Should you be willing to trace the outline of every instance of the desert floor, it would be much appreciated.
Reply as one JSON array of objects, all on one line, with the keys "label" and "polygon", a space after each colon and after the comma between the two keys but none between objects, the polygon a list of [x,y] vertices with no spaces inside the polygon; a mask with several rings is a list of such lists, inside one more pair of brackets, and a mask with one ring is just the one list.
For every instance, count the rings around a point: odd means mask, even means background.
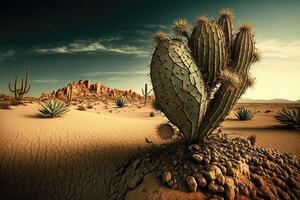
[{"label": "desert floor", "polygon": [[[156,127],[167,120],[159,112],[155,112],[155,116],[150,118],[149,113],[154,110],[149,106],[144,106],[138,103],[130,104],[123,108],[116,108],[113,102],[85,102],[87,109],[83,111],[77,109],[78,105],[72,105],[69,113],[62,117],[51,119],[41,118],[37,115],[40,105],[36,103],[17,106],[12,106],[10,110],[0,109],[0,167],[1,187],[8,197],[44,199],[105,199],[105,195],[109,192],[109,180],[115,169],[146,145],[152,145],[147,143],[145,139],[158,143],[162,142],[156,133]],[[273,119],[276,112],[284,107],[288,107],[292,105],[240,104],[234,108],[245,107],[252,109],[255,113],[255,117],[250,121],[237,121],[233,111],[222,125],[223,131],[232,137],[247,137],[251,135],[257,135],[257,145],[268,148],[276,148],[283,152],[294,154],[300,158],[300,130],[286,129]]]}]

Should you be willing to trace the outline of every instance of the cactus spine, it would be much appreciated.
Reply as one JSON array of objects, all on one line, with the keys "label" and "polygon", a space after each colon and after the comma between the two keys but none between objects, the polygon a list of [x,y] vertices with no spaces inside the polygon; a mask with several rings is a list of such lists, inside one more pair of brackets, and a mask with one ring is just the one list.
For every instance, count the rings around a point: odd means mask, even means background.
[{"label": "cactus spine", "polygon": [[19,86],[18,88],[18,76],[15,77],[15,80],[14,87],[12,88],[10,83],[8,84],[10,92],[14,93],[15,100],[19,103],[22,101],[24,94],[28,93],[31,87],[30,83],[28,86],[29,76],[28,66],[26,69],[25,81],[23,77],[22,79],[20,88]]},{"label": "cactus spine", "polygon": [[202,142],[206,136],[210,135],[214,129],[218,127],[228,114],[241,95],[246,91],[249,86],[253,85],[254,79],[249,76],[249,69],[251,64],[259,58],[255,48],[254,37],[251,31],[252,27],[246,24],[242,24],[237,34],[233,37],[232,30],[232,13],[228,10],[223,10],[218,21],[211,20],[206,17],[199,17],[190,36],[184,31],[177,31],[176,34],[182,32],[182,36],[187,37],[189,49],[181,40],[168,38],[165,34],[160,33],[154,37],[157,44],[151,63],[150,73],[155,97],[161,107],[161,110],[172,123],[177,126],[185,138],[190,142]]},{"label": "cactus spine", "polygon": [[144,104],[145,106],[147,102],[147,98],[150,93],[151,93],[152,89],[148,91],[148,87],[147,83],[145,83],[145,87],[146,88],[142,89],[142,93],[144,97]]}]

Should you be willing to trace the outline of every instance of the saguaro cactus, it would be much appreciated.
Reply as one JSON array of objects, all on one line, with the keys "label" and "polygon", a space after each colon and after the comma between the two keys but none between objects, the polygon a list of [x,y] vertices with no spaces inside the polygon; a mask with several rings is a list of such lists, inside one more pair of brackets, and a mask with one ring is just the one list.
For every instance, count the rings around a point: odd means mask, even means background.
[{"label": "saguaro cactus", "polygon": [[73,86],[72,85],[68,85],[67,88],[66,94],[68,102],[71,102],[73,98]]},{"label": "saguaro cactus", "polygon": [[142,93],[144,97],[144,104],[145,106],[147,102],[147,98],[150,93],[151,93],[152,89],[148,91],[148,87],[147,83],[145,83],[145,87],[146,88],[142,89]]},{"label": "saguaro cactus", "polygon": [[29,76],[28,67],[26,68],[26,72],[25,81],[23,77],[22,80],[21,85],[22,86],[18,87],[18,76],[16,76],[14,86],[14,88],[12,88],[10,83],[8,84],[10,92],[14,93],[15,100],[19,103],[22,101],[24,94],[28,93],[31,87],[31,85],[28,85]]},{"label": "saguaro cactus", "polygon": [[[190,142],[202,142],[206,136],[211,134],[214,129],[218,127],[228,114],[234,105],[247,88],[253,85],[254,79],[250,77],[249,70],[250,66],[260,58],[255,48],[254,37],[252,33],[252,26],[247,24],[242,24],[234,36],[232,32],[233,16],[229,9],[225,9],[220,12],[220,16],[217,21],[211,20],[206,17],[198,17],[192,31],[190,36],[188,32],[188,24],[186,21],[174,22],[173,28],[176,38],[169,38],[165,33],[161,32],[155,35],[156,48],[152,58],[150,72],[151,79],[156,100],[161,107],[161,110],[171,122],[178,127],[184,137]],[[181,37],[186,37],[188,44],[185,44],[178,36],[181,32]]]}]

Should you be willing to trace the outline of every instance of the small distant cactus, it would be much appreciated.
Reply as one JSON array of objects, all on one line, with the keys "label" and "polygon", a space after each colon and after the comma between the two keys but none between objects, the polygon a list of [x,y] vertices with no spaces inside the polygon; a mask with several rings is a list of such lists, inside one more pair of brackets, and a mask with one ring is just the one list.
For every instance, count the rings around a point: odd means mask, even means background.
[{"label": "small distant cactus", "polygon": [[68,102],[70,103],[72,101],[73,97],[73,86],[72,85],[68,85],[67,88],[67,94],[66,94]]},{"label": "small distant cactus", "polygon": [[60,101],[55,99],[51,99],[44,104],[42,104],[42,108],[40,109],[39,110],[42,116],[48,118],[60,117],[61,116],[68,112],[69,112],[69,110],[66,104]]},{"label": "small distant cactus", "polygon": [[297,109],[289,109],[280,111],[275,115],[275,119],[284,124],[290,127],[300,127],[300,108],[295,108]]},{"label": "small distant cactus", "polygon": [[[155,97],[160,109],[173,125],[174,124],[189,143],[202,143],[205,137],[210,135],[222,122],[241,96],[249,87],[253,86],[255,79],[250,76],[249,70],[251,65],[259,60],[260,56],[255,47],[254,36],[252,32],[253,27],[249,24],[242,24],[236,34],[233,34],[233,13],[228,9],[222,9],[218,20],[212,20],[207,17],[198,17],[190,34],[188,21],[183,19],[174,22],[173,29],[175,37],[171,38],[166,34],[162,32],[158,32],[154,38],[156,46],[152,59],[150,69],[150,75]],[[182,40],[182,37],[186,37],[187,43]]]},{"label": "small distant cactus", "polygon": [[148,97],[152,90],[152,89],[148,91],[148,87],[147,83],[145,83],[145,87],[146,88],[142,89],[142,93],[144,97],[144,105],[146,105],[147,101],[147,97]]},{"label": "small distant cactus", "polygon": [[235,113],[236,117],[240,120],[251,120],[254,116],[253,110],[252,112],[250,109],[242,108],[243,109],[240,109]]},{"label": "small distant cactus", "polygon": [[28,66],[26,69],[25,81],[23,77],[21,83],[20,88],[18,85],[18,76],[15,77],[15,80],[13,88],[12,87],[10,83],[8,84],[10,92],[14,93],[14,97],[17,104],[19,104],[22,100],[24,95],[30,91],[31,86],[32,85],[28,84],[29,78]]},{"label": "small distant cactus", "polygon": [[121,98],[118,98],[118,100],[117,98],[115,102],[116,106],[120,107],[120,108],[125,106],[126,102],[125,99]]}]

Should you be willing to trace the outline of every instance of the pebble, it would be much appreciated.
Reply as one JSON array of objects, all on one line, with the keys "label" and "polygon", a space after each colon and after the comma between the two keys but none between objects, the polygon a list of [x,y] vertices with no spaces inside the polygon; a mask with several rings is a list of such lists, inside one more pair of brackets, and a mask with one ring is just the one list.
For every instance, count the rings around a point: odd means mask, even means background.
[{"label": "pebble", "polygon": [[197,189],[197,183],[194,177],[192,176],[188,176],[186,179],[187,184],[190,190],[190,191],[195,192]]}]

